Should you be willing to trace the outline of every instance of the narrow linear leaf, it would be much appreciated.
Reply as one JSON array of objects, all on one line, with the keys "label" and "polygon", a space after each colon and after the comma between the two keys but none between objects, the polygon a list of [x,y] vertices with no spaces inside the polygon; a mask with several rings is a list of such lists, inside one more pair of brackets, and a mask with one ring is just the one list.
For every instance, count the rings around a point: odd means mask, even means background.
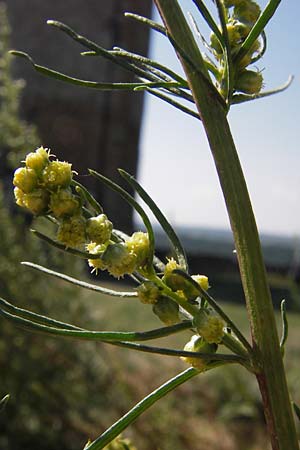
[{"label": "narrow linear leaf", "polygon": [[222,47],[225,48],[225,43],[224,38],[218,27],[218,26],[211,15],[209,11],[202,0],[192,0],[195,5],[196,5],[198,9],[205,21],[209,26],[212,31],[214,32],[218,39]]},{"label": "narrow linear leaf", "polygon": [[145,17],[140,15],[128,12],[125,12],[124,15],[126,17],[137,21],[148,26],[154,30],[164,35],[165,36],[167,36],[167,31],[165,27],[161,25],[156,22]]},{"label": "narrow linear leaf", "polygon": [[58,328],[76,330],[83,330],[76,326],[56,320],[24,309],[15,306],[8,302],[2,298],[0,298],[0,308],[13,313],[13,315],[27,319],[30,321],[39,323],[47,325]]},{"label": "narrow linear leaf", "polygon": [[[191,321],[186,321],[179,324],[168,327],[164,327],[144,332],[129,332],[107,331],[93,331],[80,328],[61,328],[61,322],[56,322],[60,325],[58,328],[33,321],[11,313],[0,307],[0,315],[1,315],[8,320],[15,323],[15,325],[32,331],[61,337],[92,341],[101,341],[105,342],[126,340],[129,341],[142,341],[155,339],[168,336],[175,333],[191,328]],[[50,321],[54,321],[51,318]]]},{"label": "narrow linear leaf", "polygon": [[188,85],[186,80],[176,73],[167,67],[149,58],[130,52],[127,51],[121,48],[114,48],[114,53],[116,56],[132,60],[132,61],[148,66],[153,67],[163,72],[179,83],[183,86],[187,88],[188,88]]},{"label": "narrow linear leaf", "polygon": [[284,91],[290,86],[294,79],[294,76],[290,76],[287,81],[287,82],[277,88],[268,91],[264,91],[258,94],[249,95],[243,94],[237,94],[233,95],[232,100],[232,104],[239,104],[245,102],[267,97]]},{"label": "narrow linear leaf", "polygon": [[66,34],[72,39],[87,48],[91,50],[91,52],[85,52],[82,54],[87,54],[95,56],[100,56],[105,58],[109,60],[118,65],[124,69],[134,73],[139,76],[143,76],[148,79],[154,81],[160,81],[157,78],[132,64],[125,61],[115,56],[112,51],[107,50],[94,42],[77,33],[71,28],[65,24],[61,22],[53,20],[48,20],[47,24],[55,27]]},{"label": "narrow linear leaf", "polygon": [[150,246],[150,251],[148,268],[151,269],[154,255],[155,243],[153,228],[149,219],[143,208],[136,201],[131,195],[120,186],[104,176],[93,170],[89,169],[89,173],[104,184],[109,187],[120,195],[129,205],[133,207],[140,216],[145,226],[148,233]]},{"label": "narrow linear leaf", "polygon": [[148,353],[159,354],[167,356],[178,357],[191,357],[201,359],[208,361],[223,361],[229,363],[239,363],[243,364],[247,359],[242,356],[217,353],[211,353],[193,352],[177,349],[173,349],[157,347],[140,344],[132,342],[126,342],[110,340],[105,342],[114,345]]},{"label": "narrow linear leaf", "polygon": [[31,230],[31,231],[34,235],[56,248],[67,253],[69,253],[85,259],[97,259],[102,255],[100,254],[93,254],[76,249],[68,247],[67,247],[63,244],[55,240],[54,240],[40,232],[36,230],[32,229]]},{"label": "narrow linear leaf", "polygon": [[99,203],[93,196],[86,188],[86,187],[82,185],[82,184],[75,180],[72,180],[71,184],[76,188],[77,186],[82,192],[86,200],[98,215],[103,213],[103,209],[101,205]]},{"label": "narrow linear leaf", "polygon": [[136,191],[142,199],[147,205],[150,209],[162,227],[169,239],[173,247],[179,263],[185,270],[188,270],[187,258],[183,247],[177,235],[172,227],[166,218],[158,207],[152,199],[137,181],[136,179],[125,171],[121,169],[118,169],[121,175]]},{"label": "narrow linear leaf", "polygon": [[127,292],[117,291],[105,288],[104,287],[88,283],[81,280],[76,279],[67,275],[51,270],[43,266],[38,265],[30,262],[21,262],[22,265],[29,267],[47,274],[48,275],[61,279],[67,282],[83,288],[101,293],[107,295],[115,297],[124,298],[137,298],[137,292]]},{"label": "narrow linear leaf", "polygon": [[183,112],[199,120],[201,120],[201,119],[198,113],[175,101],[171,98],[159,91],[152,89],[146,88],[145,90],[149,93],[166,102]]},{"label": "narrow linear leaf", "polygon": [[133,91],[137,88],[150,87],[154,88],[163,87],[180,87],[180,84],[177,82],[156,81],[143,83],[107,83],[91,81],[84,80],[72,77],[44,66],[39,65],[35,63],[31,57],[27,54],[23,52],[17,51],[11,51],[10,53],[16,56],[23,57],[30,61],[36,71],[42,74],[56,79],[63,82],[88,88],[96,89],[105,91],[116,90],[133,90]]},{"label": "narrow linear leaf", "polygon": [[98,450],[102,449],[114,439],[143,413],[159,400],[167,394],[199,373],[200,372],[193,368],[189,368],[183,372],[168,381],[143,399],[138,403],[121,418],[109,428],[100,436],[86,447],[85,450]]}]

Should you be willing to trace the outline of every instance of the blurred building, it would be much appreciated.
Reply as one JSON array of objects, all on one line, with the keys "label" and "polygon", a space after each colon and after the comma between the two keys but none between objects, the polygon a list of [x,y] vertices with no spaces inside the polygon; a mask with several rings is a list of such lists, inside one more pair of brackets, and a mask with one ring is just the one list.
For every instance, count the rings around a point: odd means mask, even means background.
[{"label": "blurred building", "polygon": [[[24,60],[16,58],[14,69],[16,77],[25,79],[26,86],[22,100],[22,114],[28,121],[37,125],[41,139],[41,144],[52,149],[53,153],[58,157],[72,162],[74,170],[81,174],[86,174],[88,167],[93,168],[115,180],[121,181],[117,173],[117,168],[123,168],[132,174],[136,174],[139,138],[143,107],[143,93],[119,92],[102,92],[69,85],[40,75]],[[146,27],[124,17],[123,12],[128,11],[133,12],[149,17],[151,13],[151,0],[109,0],[54,0],[50,1],[32,0],[6,0],[8,15],[12,31],[12,47],[29,53],[38,63],[75,77],[90,80],[108,82],[133,81],[133,75],[101,58],[80,56],[80,52],[87,50],[60,31],[46,24],[46,19],[54,19],[64,22],[81,34],[110,50],[115,45],[144,55],[148,52],[149,31]],[[129,206],[114,194],[88,177],[83,177],[80,181],[92,189],[117,227],[125,231],[130,231],[132,227],[132,216]]]}]

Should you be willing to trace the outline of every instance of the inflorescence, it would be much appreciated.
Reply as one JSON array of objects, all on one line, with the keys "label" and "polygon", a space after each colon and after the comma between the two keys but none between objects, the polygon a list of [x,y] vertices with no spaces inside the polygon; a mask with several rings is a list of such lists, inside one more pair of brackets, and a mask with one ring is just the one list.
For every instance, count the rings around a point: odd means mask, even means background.
[{"label": "inflorescence", "polygon": [[[138,231],[129,236],[115,232],[113,224],[103,212],[94,216],[88,208],[87,196],[82,194],[83,187],[73,180],[74,172],[70,163],[55,160],[48,149],[41,147],[26,156],[25,165],[15,171],[13,180],[16,203],[36,216],[47,216],[56,226],[56,240],[65,250],[72,249],[80,251],[86,258],[93,272],[106,270],[113,276],[117,278],[132,274],[138,283],[137,296],[142,303],[152,305],[153,311],[164,324],[170,326],[181,322],[179,305],[197,305],[193,326],[197,333],[185,347],[190,351],[215,352],[224,335],[225,324],[222,319],[206,306],[198,291],[208,291],[209,285],[208,278],[203,275],[191,275],[191,281],[173,271],[184,270],[175,259],[170,258],[164,266],[163,272],[156,272],[154,263],[149,260],[151,253],[148,233]],[[182,358],[199,370],[205,370],[206,362],[198,358]]]}]

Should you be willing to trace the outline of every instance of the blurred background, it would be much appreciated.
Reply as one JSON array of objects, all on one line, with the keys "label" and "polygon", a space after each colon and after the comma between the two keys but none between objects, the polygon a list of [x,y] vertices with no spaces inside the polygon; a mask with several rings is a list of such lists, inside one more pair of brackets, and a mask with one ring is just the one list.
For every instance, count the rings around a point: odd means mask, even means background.
[{"label": "blurred background", "polygon": [[[173,52],[166,40],[123,16],[124,11],[132,11],[159,20],[150,0],[131,0],[104,2],[92,0],[72,0],[45,2],[37,0],[9,0],[0,3],[0,192],[0,295],[15,304],[86,328],[102,330],[142,330],[160,326],[150,309],[131,300],[125,303],[91,293],[48,278],[19,265],[20,261],[28,260],[79,278],[90,278],[85,265],[38,242],[28,231],[32,218],[13,206],[11,182],[13,172],[26,153],[41,145],[51,148],[58,158],[70,161],[79,173],[79,180],[92,190],[117,228],[130,232],[141,227],[138,219],[118,197],[86,177],[86,168],[91,167],[118,181],[117,168],[121,167],[135,175],[165,213],[178,232],[187,250],[192,272],[208,274],[213,296],[219,299],[248,336],[249,332],[232,239],[220,188],[201,124],[153,98],[142,93],[100,93],[70,86],[42,77],[23,61],[13,60],[6,52],[12,48],[29,52],[39,63],[77,77],[107,81],[132,81],[132,75],[102,60],[80,57],[81,47],[61,33],[44,25],[47,19],[61,20],[107,49],[115,45],[152,57],[180,71]],[[88,439],[96,437],[145,395],[185,367],[183,362],[176,359],[135,353],[99,344],[62,340],[31,334],[14,327],[0,319],[0,398],[9,393],[11,397],[5,409],[0,412],[0,450],[70,450],[82,448]],[[268,51],[259,69],[264,69],[265,89],[271,89],[283,83],[291,73],[295,75],[294,84],[283,94],[232,108],[230,119],[257,216],[275,307],[286,297],[289,312],[290,332],[286,363],[292,398],[300,402],[299,354],[300,258],[299,169],[299,83],[300,61],[296,22],[300,9],[297,0],[281,4],[276,16],[267,29]],[[268,447],[259,395],[255,383],[242,368],[231,367],[203,375],[183,386],[154,407],[125,432],[139,450],[173,450],[196,449],[229,450],[264,450]],[[157,225],[157,250],[161,257],[171,254],[161,230]],[[166,345],[182,348],[189,338],[188,333],[164,340]],[[205,34],[205,28],[191,2],[182,0],[184,11],[191,10]],[[94,282],[110,285],[115,281],[101,274]]]}]

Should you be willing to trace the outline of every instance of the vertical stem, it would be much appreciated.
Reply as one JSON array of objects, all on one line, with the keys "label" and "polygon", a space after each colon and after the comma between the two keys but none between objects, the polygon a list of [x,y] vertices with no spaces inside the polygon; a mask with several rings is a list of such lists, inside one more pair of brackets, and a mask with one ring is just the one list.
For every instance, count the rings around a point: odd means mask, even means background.
[{"label": "vertical stem", "polygon": [[[158,8],[169,34],[176,43],[176,48],[182,50],[178,52],[178,56],[185,71],[194,99],[203,122],[215,163],[226,204],[235,241],[243,287],[250,321],[253,345],[260,371],[257,375],[258,383],[261,391],[267,425],[273,450],[299,450],[296,432],[281,354],[270,292],[267,280],[257,228],[245,180],[223,106],[219,101],[213,86],[208,84],[202,56],[196,44],[182,12],[176,0],[154,0]],[[188,61],[183,55],[189,55]]]}]

